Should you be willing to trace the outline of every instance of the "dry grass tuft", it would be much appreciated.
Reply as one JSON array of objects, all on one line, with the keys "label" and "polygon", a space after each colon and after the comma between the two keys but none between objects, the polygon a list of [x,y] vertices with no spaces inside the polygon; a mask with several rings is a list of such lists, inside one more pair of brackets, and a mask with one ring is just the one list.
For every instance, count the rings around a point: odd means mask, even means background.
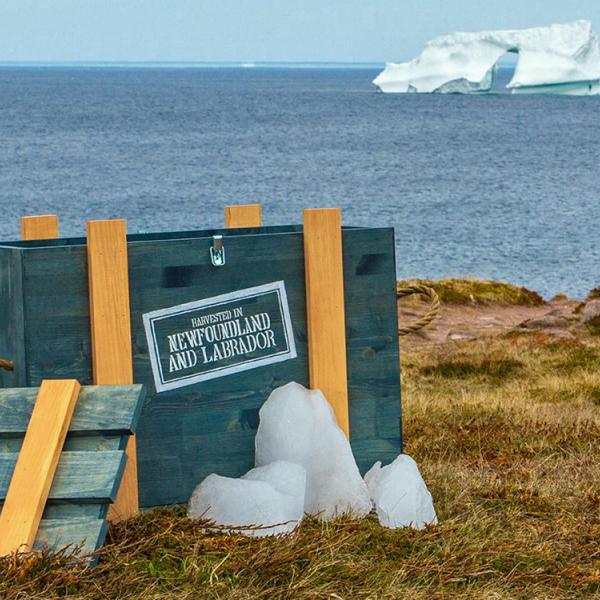
[{"label": "dry grass tuft", "polygon": [[113,527],[96,569],[77,565],[68,554],[0,560],[0,598],[163,599],[359,599],[567,599],[600,597],[600,345],[586,345],[572,341],[553,341],[539,334],[520,333],[473,342],[453,343],[403,356],[403,397],[406,450],[417,459],[435,500],[441,524],[423,531],[382,529],[372,517],[363,521],[341,520],[329,524],[308,519],[295,535],[273,539],[254,539],[201,531],[206,524],[188,521],[182,508],[154,511]]}]

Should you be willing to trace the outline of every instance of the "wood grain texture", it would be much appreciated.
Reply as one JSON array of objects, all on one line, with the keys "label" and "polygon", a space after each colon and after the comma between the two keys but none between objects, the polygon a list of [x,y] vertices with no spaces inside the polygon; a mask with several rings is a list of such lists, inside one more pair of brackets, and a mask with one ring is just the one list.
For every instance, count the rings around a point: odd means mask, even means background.
[{"label": "wood grain texture", "polygon": [[14,365],[14,370],[8,371],[0,368],[0,387],[11,387],[26,384],[26,374],[24,328],[23,291],[22,253],[12,248],[0,248],[0,308],[0,356],[11,361]]},{"label": "wood grain texture", "polygon": [[[94,434],[111,435],[132,434],[136,429],[143,403],[144,387],[140,384],[127,386],[85,386],[81,388],[77,404],[69,428],[69,437],[80,435],[88,437]],[[39,389],[33,388],[16,388],[0,389],[0,439],[8,437],[20,437],[25,433]]]},{"label": "wood grain texture", "polygon": [[42,519],[33,550],[40,551],[47,547],[57,549],[68,546],[75,550],[76,545],[85,554],[91,553],[103,544],[107,533],[107,523],[104,518],[84,517],[73,517],[66,519]]},{"label": "wood grain texture", "polygon": [[[123,219],[112,221],[90,221],[87,225],[87,247],[92,354],[94,384],[133,384],[128,261],[126,230],[126,223]],[[116,502],[109,511],[109,520],[116,521],[135,516],[139,511],[136,446],[135,437],[131,436],[127,446],[127,463],[123,479]]]},{"label": "wood grain texture", "polygon": [[23,240],[39,240],[54,239],[59,237],[58,215],[41,215],[39,216],[26,216],[21,218],[21,236]]},{"label": "wood grain texture", "polygon": [[[236,478],[253,466],[258,411],[273,388],[294,380],[308,387],[307,328],[303,235],[301,225],[242,229],[134,234],[128,237],[134,381],[145,384],[148,393],[137,430],[140,505],[144,507],[187,501],[196,484],[213,471]],[[279,280],[285,281],[298,353],[297,359],[159,394],[155,392],[142,316],[146,312]],[[351,444],[362,474],[377,460],[390,463],[401,451],[401,435],[399,363],[395,285],[394,229],[344,227],[342,232],[346,318],[346,337]],[[0,328],[0,346],[10,349],[19,371],[0,373],[3,387],[17,376],[16,386],[37,386],[45,376],[75,377],[83,383],[92,383],[86,248],[84,237],[40,242],[16,242],[0,247],[0,265],[6,265],[6,280],[0,267],[0,307],[4,290],[15,290],[0,318],[9,329]],[[75,450],[97,447],[119,449],[118,438],[69,434],[65,447]],[[212,268],[208,251],[213,234],[226,235],[227,265],[219,269]],[[60,345],[54,343],[60,327]],[[12,323],[22,324],[10,330]]]},{"label": "wood grain texture", "polygon": [[348,438],[350,435],[346,349],[346,321],[345,316],[341,216],[340,208],[330,209],[308,209],[303,211],[305,273],[306,285],[308,341],[308,357],[311,388],[321,390],[333,408],[338,424]]},{"label": "wood grain texture", "polygon": [[226,228],[243,228],[260,227],[262,224],[262,209],[260,204],[249,204],[247,205],[231,205],[225,207],[225,212]]},{"label": "wood grain texture", "polygon": [[[114,502],[117,493],[116,482],[120,482],[125,464],[124,451],[63,451],[60,457],[52,483],[46,498],[49,502],[63,500],[72,502],[95,503],[105,503]],[[6,497],[11,477],[16,470],[15,466],[19,455],[12,453],[0,453],[0,500]]]},{"label": "wood grain texture", "polygon": [[81,386],[76,380],[47,380],[42,383],[23,442],[0,516],[0,556],[20,550],[31,550],[33,546],[44,508],[50,490]]}]

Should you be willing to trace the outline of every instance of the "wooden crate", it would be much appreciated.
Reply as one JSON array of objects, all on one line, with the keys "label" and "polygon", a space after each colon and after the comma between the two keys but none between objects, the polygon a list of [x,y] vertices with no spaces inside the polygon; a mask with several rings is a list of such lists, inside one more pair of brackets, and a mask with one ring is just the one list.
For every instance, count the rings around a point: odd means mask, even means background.
[{"label": "wooden crate", "polygon": [[[148,391],[137,434],[140,506],[144,507],[187,501],[195,485],[211,471],[236,477],[252,467],[259,408],[273,388],[293,380],[308,386],[306,291],[302,226],[284,226],[259,228],[128,235],[128,248],[134,381],[145,384]],[[0,306],[7,308],[0,312],[0,357],[14,361],[15,371],[0,371],[0,387],[37,386],[43,378],[75,377],[84,384],[92,382],[92,371],[86,242],[85,238],[0,243]],[[402,449],[395,279],[394,233],[392,228],[342,228],[350,432],[350,441],[361,471],[365,471],[376,460],[392,460]],[[288,303],[296,357],[229,372],[157,392],[143,317],[157,311],[283,281]],[[227,263],[219,268],[212,265],[209,251],[215,234],[222,234]]]},{"label": "wooden crate", "polygon": [[[44,509],[33,549],[40,550],[45,546],[57,550],[65,546],[78,546],[86,553],[92,552],[103,544],[107,528],[106,518],[109,505],[115,501],[125,467],[125,448],[128,438],[135,432],[143,402],[143,390],[141,385],[125,386],[90,386],[81,388]],[[38,388],[0,388],[0,511],[5,500],[38,393]],[[37,477],[37,473],[28,469],[30,476]]]}]

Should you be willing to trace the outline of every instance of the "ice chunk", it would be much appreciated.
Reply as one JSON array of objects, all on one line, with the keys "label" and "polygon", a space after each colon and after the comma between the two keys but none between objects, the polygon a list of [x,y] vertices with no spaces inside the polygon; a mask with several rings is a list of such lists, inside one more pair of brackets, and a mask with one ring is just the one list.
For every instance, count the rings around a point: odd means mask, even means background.
[{"label": "ice chunk", "polygon": [[302,520],[304,513],[303,508],[306,484],[306,472],[300,465],[277,461],[267,466],[253,469],[241,478],[237,479],[211,474],[202,481],[194,491],[190,499],[188,513],[190,517],[211,519],[217,525],[246,528],[238,532],[243,534],[258,537],[292,532]]},{"label": "ice chunk", "polygon": [[496,62],[507,52],[518,53],[518,60],[513,78],[507,87],[514,93],[553,93],[577,95],[594,95],[600,93],[600,51],[597,38],[590,21],[582,21],[521,30],[489,31],[474,33],[456,33],[436,38],[428,42],[419,58],[403,63],[387,63],[385,68],[373,82],[378,89],[384,92],[405,92],[476,93],[491,91]]},{"label": "ice chunk", "polygon": [[428,524],[437,524],[437,519],[433,504],[432,497],[420,473],[416,463],[409,455],[401,454],[389,465],[382,468],[380,460],[366,473],[365,480],[376,509],[379,520],[384,527],[395,528],[410,526],[417,529],[422,529]]},{"label": "ice chunk", "polygon": [[300,464],[305,468],[307,476],[304,512],[327,519],[346,513],[356,516],[363,516],[369,513],[372,506],[367,488],[359,473],[349,442],[337,424],[333,411],[321,392],[317,390],[311,391],[296,383],[292,382],[273,391],[259,412],[260,420],[255,442],[256,448],[256,465],[261,466],[279,460]]}]

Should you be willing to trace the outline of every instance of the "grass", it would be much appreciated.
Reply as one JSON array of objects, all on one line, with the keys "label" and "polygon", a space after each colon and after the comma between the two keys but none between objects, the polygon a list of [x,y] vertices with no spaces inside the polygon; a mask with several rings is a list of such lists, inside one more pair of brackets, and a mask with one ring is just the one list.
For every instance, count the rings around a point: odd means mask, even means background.
[{"label": "grass", "polygon": [[189,521],[181,508],[154,511],[112,528],[98,568],[88,569],[72,564],[64,554],[0,561],[0,597],[4,600],[70,598],[217,599],[406,599],[557,599],[600,598],[600,345],[565,340],[555,341],[535,333],[518,333],[496,338],[444,345],[432,349],[404,354],[402,376],[406,452],[416,458],[433,495],[441,524],[423,531],[382,529],[373,518],[359,521],[344,519],[327,524],[308,519],[295,535],[274,539],[253,539],[202,532],[202,524]]},{"label": "grass", "polygon": [[397,283],[398,288],[418,284],[426,285],[434,289],[438,295],[442,303],[463,305],[468,304],[489,304],[535,306],[543,304],[544,300],[539,294],[526,288],[499,281],[476,279],[478,278],[460,279],[449,278],[440,280],[427,280],[423,279],[403,280]]}]

